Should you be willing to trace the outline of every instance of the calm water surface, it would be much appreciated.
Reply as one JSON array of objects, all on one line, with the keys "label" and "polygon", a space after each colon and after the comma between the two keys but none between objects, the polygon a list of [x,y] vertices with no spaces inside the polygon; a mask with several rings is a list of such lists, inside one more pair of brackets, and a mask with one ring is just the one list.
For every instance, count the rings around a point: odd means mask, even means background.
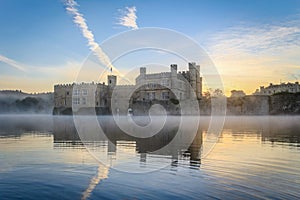
[{"label": "calm water surface", "polygon": [[[0,116],[0,199],[300,199],[300,117],[296,116],[288,117],[227,117],[223,130],[217,143],[214,148],[206,157],[202,158],[200,153],[202,137],[206,133],[210,118],[202,117],[200,127],[192,144],[189,148],[185,149],[179,143],[170,150],[159,153],[148,153],[167,144],[172,137],[172,130],[164,130],[160,136],[155,136],[151,140],[145,141],[121,134],[118,130],[108,129],[109,143],[104,137],[89,141],[89,152],[80,140],[70,117],[34,116]],[[130,173],[113,166],[123,166],[131,171],[138,171],[142,169],[154,169],[146,173]],[[92,155],[103,155],[108,165],[100,164]],[[127,154],[134,158],[127,160]]]}]

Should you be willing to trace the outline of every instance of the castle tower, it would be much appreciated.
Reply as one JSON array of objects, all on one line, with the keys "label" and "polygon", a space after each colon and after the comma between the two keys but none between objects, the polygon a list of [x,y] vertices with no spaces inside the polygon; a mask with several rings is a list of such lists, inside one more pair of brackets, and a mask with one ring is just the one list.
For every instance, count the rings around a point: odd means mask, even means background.
[{"label": "castle tower", "polygon": [[172,90],[176,95],[179,95],[175,93],[178,93],[176,92],[178,88],[177,87],[177,80],[178,82],[177,77],[177,64],[172,64],[170,65],[171,71],[171,78],[170,83],[171,81],[171,86],[170,86]]},{"label": "castle tower", "polygon": [[140,80],[140,84],[144,84],[146,79],[146,67],[141,67],[140,70],[140,74],[139,78]]},{"label": "castle tower", "polygon": [[191,86],[193,89],[196,95],[197,99],[201,99],[202,95],[202,78],[200,76],[200,65],[196,65],[196,63],[192,62],[193,63],[189,63],[189,66],[190,80],[189,79]]},{"label": "castle tower", "polygon": [[146,77],[146,67],[140,67],[140,72],[139,76],[136,77],[135,82],[136,80],[136,85],[143,85],[145,83]]},{"label": "castle tower", "polygon": [[114,75],[108,75],[108,85],[110,88],[114,88],[116,86],[117,82],[117,77]]},{"label": "castle tower", "polygon": [[200,65],[196,65],[196,91],[197,99],[201,99],[202,95],[202,77],[200,77]]},{"label": "castle tower", "polygon": [[197,76],[196,63],[192,62],[193,63],[188,63],[189,67],[190,81],[189,79],[190,83],[190,84],[196,94],[197,92]]},{"label": "castle tower", "polygon": [[108,84],[108,88],[106,89],[108,89],[107,93],[108,93],[107,99],[108,107],[109,112],[112,113],[112,109],[111,111],[112,106],[111,104],[115,102],[112,102],[112,95],[115,85],[116,87],[117,81],[117,77],[114,75],[108,75],[108,82],[107,80]]},{"label": "castle tower", "polygon": [[177,77],[177,64],[172,64],[170,65],[171,69],[171,76],[173,77]]},{"label": "castle tower", "polygon": [[145,76],[146,74],[146,67],[141,67],[140,70],[140,74],[141,76]]}]

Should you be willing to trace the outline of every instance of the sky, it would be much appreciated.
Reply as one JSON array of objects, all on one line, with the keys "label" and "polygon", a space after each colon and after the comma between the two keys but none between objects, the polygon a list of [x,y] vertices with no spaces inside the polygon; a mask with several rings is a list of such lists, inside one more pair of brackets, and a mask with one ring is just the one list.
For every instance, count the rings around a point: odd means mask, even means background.
[{"label": "sky", "polygon": [[[251,94],[262,85],[266,86],[270,83],[291,82],[299,81],[300,77],[300,0],[277,1],[271,0],[252,0],[176,1],[124,1],[70,0],[28,0],[24,1],[16,0],[0,0],[0,90],[16,89],[28,92],[44,92],[53,91],[53,84],[75,82],[82,67],[87,61],[91,54],[95,55],[108,69],[113,68],[113,73],[124,74],[129,73],[132,67],[139,67],[151,62],[166,65],[179,61],[181,71],[187,69],[187,64],[171,56],[165,56],[166,52],[160,53],[155,53],[145,50],[140,53],[133,53],[113,63],[107,52],[107,41],[127,31],[136,31],[149,27],[154,27],[172,30],[190,38],[198,44],[207,54],[214,64],[223,82],[225,93],[230,96],[230,90],[244,90],[247,94]],[[184,44],[178,44],[174,41],[175,45],[180,47]],[[202,66],[201,61],[193,60]],[[136,39],[142,41],[142,37]],[[209,89],[204,86],[203,90]]]}]

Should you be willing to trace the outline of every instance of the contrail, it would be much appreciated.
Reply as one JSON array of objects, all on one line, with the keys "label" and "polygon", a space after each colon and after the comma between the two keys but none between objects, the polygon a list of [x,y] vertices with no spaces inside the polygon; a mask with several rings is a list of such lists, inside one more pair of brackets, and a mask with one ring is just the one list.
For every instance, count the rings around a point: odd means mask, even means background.
[{"label": "contrail", "polygon": [[3,62],[17,69],[22,71],[26,71],[25,67],[20,64],[17,62],[2,55],[0,55],[0,62]]},{"label": "contrail", "polygon": [[96,55],[101,63],[102,63],[106,66],[108,70],[113,70],[118,73],[117,74],[121,75],[117,69],[112,65],[110,59],[98,44],[95,40],[92,31],[90,31],[86,23],[86,21],[81,13],[80,14],[77,8],[75,8],[79,5],[73,0],[66,0],[65,3],[67,12],[69,12],[73,17],[73,22],[79,27],[81,31],[83,36],[88,40],[88,45],[90,50],[93,51],[94,55]]}]

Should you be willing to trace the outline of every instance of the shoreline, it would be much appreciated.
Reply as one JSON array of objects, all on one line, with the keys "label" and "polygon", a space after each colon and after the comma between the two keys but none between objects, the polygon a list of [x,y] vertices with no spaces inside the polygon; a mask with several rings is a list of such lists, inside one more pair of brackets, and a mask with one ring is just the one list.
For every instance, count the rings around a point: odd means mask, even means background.
[{"label": "shoreline", "polygon": [[[168,115],[166,116],[173,117],[278,117],[295,117],[299,116],[300,118],[300,114],[276,114],[272,115],[198,115],[200,116],[194,115]],[[51,117],[49,116],[56,117],[71,117],[75,116],[79,117],[91,117],[95,116],[100,117],[113,117],[113,115],[57,115],[41,113],[0,113],[0,117],[7,116],[44,116]],[[150,117],[149,115],[134,115],[131,117]],[[151,115],[151,117],[159,117],[164,116],[162,115]],[[126,115],[119,115],[119,117],[129,117]]]}]

